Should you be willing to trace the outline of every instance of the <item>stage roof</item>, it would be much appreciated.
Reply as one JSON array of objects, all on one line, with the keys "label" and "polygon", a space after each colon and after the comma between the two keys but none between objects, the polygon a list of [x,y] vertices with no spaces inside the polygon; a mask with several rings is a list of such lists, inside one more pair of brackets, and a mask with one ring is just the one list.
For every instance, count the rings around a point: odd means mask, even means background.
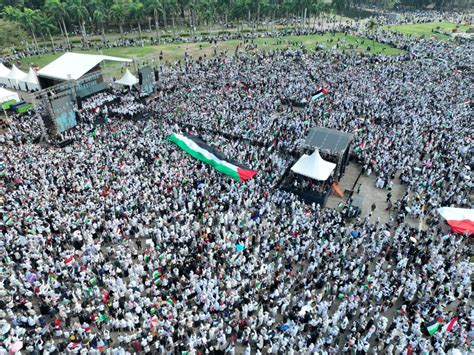
[{"label": "stage roof", "polygon": [[296,173],[302,175],[306,176],[313,179],[322,181],[326,181],[334,170],[336,166],[336,164],[326,161],[321,157],[318,150],[315,150],[310,156],[305,154],[292,166],[291,170]]},{"label": "stage roof", "polygon": [[311,129],[306,139],[305,144],[312,148],[316,148],[320,150],[326,150],[334,152],[343,153],[349,145],[352,140],[352,134],[347,133],[331,129],[320,127],[316,127]]},{"label": "stage roof", "polygon": [[102,55],[97,55],[77,53],[67,52],[37,72],[39,76],[57,80],[69,80],[69,75],[72,80],[77,80],[85,74],[103,61],[108,60],[108,61],[131,62],[131,60],[127,59]]}]

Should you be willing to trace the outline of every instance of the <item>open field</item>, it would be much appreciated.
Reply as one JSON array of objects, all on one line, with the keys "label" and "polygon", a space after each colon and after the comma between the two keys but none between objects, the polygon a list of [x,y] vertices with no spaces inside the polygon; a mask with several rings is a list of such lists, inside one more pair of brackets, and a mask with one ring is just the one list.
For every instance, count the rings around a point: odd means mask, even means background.
[{"label": "open field", "polygon": [[[99,52],[108,55],[128,58],[140,61],[152,61],[159,62],[160,51],[163,53],[163,63],[172,63],[178,60],[183,60],[186,52],[193,58],[213,56],[215,50],[219,53],[223,52],[233,56],[238,45],[242,45],[244,41],[238,40],[230,40],[228,41],[218,42],[217,46],[212,45],[208,42],[188,43],[177,43],[165,44],[154,46],[148,45],[141,47],[121,47],[105,49]],[[257,45],[257,49],[270,50],[282,49],[290,47],[297,47],[303,45],[309,50],[313,51],[318,46],[323,45],[326,50],[332,49],[361,52],[367,52],[367,47],[371,47],[370,51],[374,53],[397,54],[404,53],[400,50],[377,42],[373,44],[370,40],[356,36],[348,35],[341,33],[333,34],[298,36],[286,36],[279,38],[259,38],[252,41]],[[61,55],[61,52],[21,59],[21,67],[26,70],[31,64],[43,67]],[[77,50],[77,52],[86,53],[99,53],[94,48],[89,50]],[[107,64],[110,69],[123,64]]]},{"label": "open field", "polygon": [[[234,22],[226,26],[215,24],[208,26],[200,25],[195,28],[195,35],[199,36],[211,34],[228,33],[235,33],[240,31],[244,33],[254,33],[272,31],[288,31],[300,28],[310,28],[317,22],[323,28],[331,28],[334,20],[339,23],[352,21],[351,18],[327,13],[317,17],[311,17],[307,19],[306,25],[303,25],[301,21],[297,21],[285,23],[280,20],[276,21],[264,21],[260,23],[244,22],[238,23]],[[22,48],[26,44],[20,42],[24,41],[31,42],[29,35],[25,32],[16,24],[0,19],[0,28],[12,27],[12,29],[5,32],[3,38],[0,32],[0,54],[8,54],[13,46]],[[118,28],[106,29],[106,40],[110,42],[116,41],[120,39],[139,39],[139,33],[137,28],[131,28],[125,27],[123,35],[119,33]],[[189,26],[180,24],[173,27],[169,25],[165,28],[161,27],[159,33],[164,38],[168,38],[177,36],[182,37],[189,37],[191,34]],[[142,23],[142,39],[157,38],[154,25]],[[49,36],[39,35],[37,40],[40,47],[51,47],[51,42]],[[69,28],[69,39],[74,44],[79,44],[81,41],[81,36],[76,32],[71,32],[71,28]],[[102,43],[102,36],[98,33],[88,33],[88,40],[92,42]],[[55,44],[63,43],[64,39],[58,32],[53,37]]]},{"label": "open field", "polygon": [[390,26],[386,26],[386,28],[407,35],[420,37],[423,36],[435,37],[437,39],[441,40],[445,40],[450,38],[450,36],[442,33],[434,32],[432,31],[438,31],[450,33],[454,30],[461,32],[467,31],[470,27],[469,25],[461,24],[461,25],[449,22],[428,22],[430,23],[410,24],[398,25]]}]

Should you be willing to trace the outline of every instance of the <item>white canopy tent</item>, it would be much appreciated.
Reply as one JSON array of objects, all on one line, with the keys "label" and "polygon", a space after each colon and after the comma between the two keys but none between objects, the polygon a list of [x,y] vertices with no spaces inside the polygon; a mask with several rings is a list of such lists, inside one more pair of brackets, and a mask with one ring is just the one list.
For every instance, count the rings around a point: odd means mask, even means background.
[{"label": "white canopy tent", "polygon": [[318,150],[316,150],[310,155],[304,154],[293,166],[291,170],[296,173],[316,180],[325,181],[327,180],[336,167],[336,164],[326,161],[321,157]]},{"label": "white canopy tent", "polygon": [[11,70],[7,78],[9,80],[9,84],[8,86],[12,88],[19,89],[21,88],[20,82],[26,79],[27,75],[27,74],[19,69],[14,65],[13,65]]},{"label": "white canopy tent", "polygon": [[30,67],[27,77],[21,83],[23,87],[23,83],[24,85],[24,90],[27,91],[31,91],[40,90],[40,85],[35,71]]},{"label": "white canopy tent", "polygon": [[3,103],[11,100],[15,100],[16,102],[20,102],[20,98],[18,94],[15,92],[8,90],[4,88],[0,88],[0,103]]},{"label": "white canopy tent", "polygon": [[60,81],[73,80],[77,80],[103,61],[132,62],[132,60],[123,58],[100,55],[87,54],[67,52],[43,68],[38,71],[38,76],[52,79]]},{"label": "white canopy tent", "polygon": [[139,82],[139,80],[132,74],[130,72],[127,68],[124,74],[121,79],[115,81],[116,84],[118,84],[131,87]]},{"label": "white canopy tent", "polygon": [[11,70],[6,67],[3,63],[0,63],[0,84],[5,84],[5,85],[9,84],[9,82],[7,78],[10,73]]}]

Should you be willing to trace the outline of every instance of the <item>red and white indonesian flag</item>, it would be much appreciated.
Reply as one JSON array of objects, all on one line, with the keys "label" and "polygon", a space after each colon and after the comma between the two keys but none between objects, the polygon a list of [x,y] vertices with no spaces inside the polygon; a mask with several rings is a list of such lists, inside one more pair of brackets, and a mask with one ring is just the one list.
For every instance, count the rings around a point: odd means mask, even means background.
[{"label": "red and white indonesian flag", "polygon": [[466,233],[470,235],[474,234],[474,209],[468,209],[448,207],[442,207],[438,209],[438,213],[444,218],[451,227],[452,231],[458,233]]}]

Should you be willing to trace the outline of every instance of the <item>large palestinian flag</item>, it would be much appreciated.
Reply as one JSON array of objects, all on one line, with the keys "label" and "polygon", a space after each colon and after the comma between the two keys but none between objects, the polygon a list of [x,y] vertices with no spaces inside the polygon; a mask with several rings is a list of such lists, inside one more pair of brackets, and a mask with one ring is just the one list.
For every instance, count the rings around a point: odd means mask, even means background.
[{"label": "large palestinian flag", "polygon": [[195,158],[204,162],[212,166],[217,170],[224,174],[228,175],[238,181],[244,181],[253,177],[256,173],[256,171],[251,170],[239,164],[232,161],[197,137],[189,134],[171,134],[168,139]]},{"label": "large palestinian flag", "polygon": [[328,91],[325,89],[319,89],[312,97],[312,101],[314,101],[322,99],[328,95]]}]

